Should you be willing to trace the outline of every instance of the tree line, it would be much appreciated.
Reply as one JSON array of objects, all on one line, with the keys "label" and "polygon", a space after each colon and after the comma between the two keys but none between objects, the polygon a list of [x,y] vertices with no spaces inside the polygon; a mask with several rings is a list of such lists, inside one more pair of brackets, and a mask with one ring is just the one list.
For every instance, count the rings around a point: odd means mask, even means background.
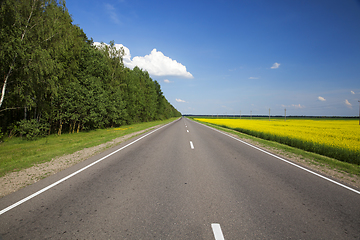
[{"label": "tree line", "polygon": [[84,130],[112,127],[141,122],[165,119],[181,115],[166,99],[163,94],[159,83],[151,79],[148,73],[136,67],[132,70],[124,66],[123,61],[124,49],[117,50],[113,42],[100,48],[93,45],[93,40],[88,38],[80,27],[72,23],[72,19],[63,0],[1,0],[0,19],[0,71],[3,82],[0,103],[0,134],[15,135],[23,135],[30,139],[37,136],[55,133],[60,134],[64,132],[74,133]]}]

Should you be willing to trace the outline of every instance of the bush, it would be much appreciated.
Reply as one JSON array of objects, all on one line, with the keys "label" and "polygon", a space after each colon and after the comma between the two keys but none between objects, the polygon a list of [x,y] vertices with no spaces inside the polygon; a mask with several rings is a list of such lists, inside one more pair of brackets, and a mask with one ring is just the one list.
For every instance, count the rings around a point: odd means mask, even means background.
[{"label": "bush", "polygon": [[45,137],[49,129],[49,124],[47,123],[41,123],[35,120],[36,119],[32,119],[30,120],[21,120],[17,125],[16,132],[20,134],[21,136],[25,136],[26,138],[26,140],[33,140],[39,137]]}]

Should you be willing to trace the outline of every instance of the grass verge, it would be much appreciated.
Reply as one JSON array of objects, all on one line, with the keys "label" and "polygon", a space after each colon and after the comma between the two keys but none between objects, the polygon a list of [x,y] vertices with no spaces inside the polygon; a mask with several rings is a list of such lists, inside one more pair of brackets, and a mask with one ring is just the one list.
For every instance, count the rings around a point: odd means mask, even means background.
[{"label": "grass verge", "polygon": [[[196,121],[203,124],[225,132],[237,135],[240,138],[244,140],[249,141],[254,144],[276,154],[289,158],[291,160],[295,158],[299,159],[301,162],[305,162],[305,165],[312,165],[321,167],[325,167],[329,169],[337,172],[344,173],[351,177],[353,175],[360,177],[360,166],[358,165],[340,161],[333,158],[310,152],[276,142],[268,140],[266,140],[239,132],[235,130],[224,127],[217,125],[204,122]],[[197,120],[190,118],[195,121]]]},{"label": "grass verge", "polygon": [[83,132],[71,134],[52,135],[32,141],[23,140],[19,137],[8,139],[1,143],[0,144],[0,177],[4,176],[7,173],[17,171],[31,167],[35,164],[38,164],[50,161],[55,157],[73,153],[80,150],[102,144],[110,141],[116,138],[153,127],[162,124],[169,123],[177,118],[172,118],[164,121],[156,121],[123,126],[118,128],[100,129],[87,132]]}]

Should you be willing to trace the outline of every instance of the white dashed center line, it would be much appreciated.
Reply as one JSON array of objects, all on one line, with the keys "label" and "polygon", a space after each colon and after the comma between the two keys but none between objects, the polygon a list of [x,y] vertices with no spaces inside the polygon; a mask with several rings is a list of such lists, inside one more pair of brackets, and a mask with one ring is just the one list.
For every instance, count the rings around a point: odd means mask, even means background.
[{"label": "white dashed center line", "polygon": [[189,132],[189,130],[186,131]]},{"label": "white dashed center line", "polygon": [[221,229],[220,224],[216,223],[212,223],[211,226],[214,234],[215,240],[225,240]]},{"label": "white dashed center line", "polygon": [[191,140],[190,143],[191,149],[194,149],[194,146]]}]

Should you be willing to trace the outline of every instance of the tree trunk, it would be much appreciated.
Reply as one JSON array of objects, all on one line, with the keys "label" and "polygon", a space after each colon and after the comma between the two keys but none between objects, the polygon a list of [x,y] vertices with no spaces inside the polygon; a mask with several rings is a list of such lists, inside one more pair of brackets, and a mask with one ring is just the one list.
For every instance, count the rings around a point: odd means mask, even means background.
[{"label": "tree trunk", "polygon": [[74,133],[76,124],[76,120],[75,122],[74,120],[72,128],[72,133]]},{"label": "tree trunk", "polygon": [[51,133],[51,128],[52,120],[50,118],[49,123],[49,128],[48,135],[52,134]]},{"label": "tree trunk", "polygon": [[58,135],[61,135],[62,127],[62,121],[60,119],[60,124],[58,132]]},{"label": "tree trunk", "polygon": [[[2,92],[0,100],[0,109],[1,107],[4,99],[5,93],[5,91],[8,79],[15,65],[15,61],[17,56],[16,57],[16,52],[13,59],[13,60],[11,64],[8,72],[4,80],[4,83],[2,88]],[[21,38],[21,42],[22,42],[25,36],[27,27],[30,22],[30,20],[32,16],[35,5],[35,0],[34,0],[34,4],[33,4],[31,12],[27,21],[27,23],[22,34]]]},{"label": "tree trunk", "polygon": [[11,72],[12,68],[12,66],[11,66],[9,71],[5,78],[4,79],[4,83],[2,89],[2,94],[0,100],[0,106],[1,108],[4,99],[6,86],[8,78]]}]

